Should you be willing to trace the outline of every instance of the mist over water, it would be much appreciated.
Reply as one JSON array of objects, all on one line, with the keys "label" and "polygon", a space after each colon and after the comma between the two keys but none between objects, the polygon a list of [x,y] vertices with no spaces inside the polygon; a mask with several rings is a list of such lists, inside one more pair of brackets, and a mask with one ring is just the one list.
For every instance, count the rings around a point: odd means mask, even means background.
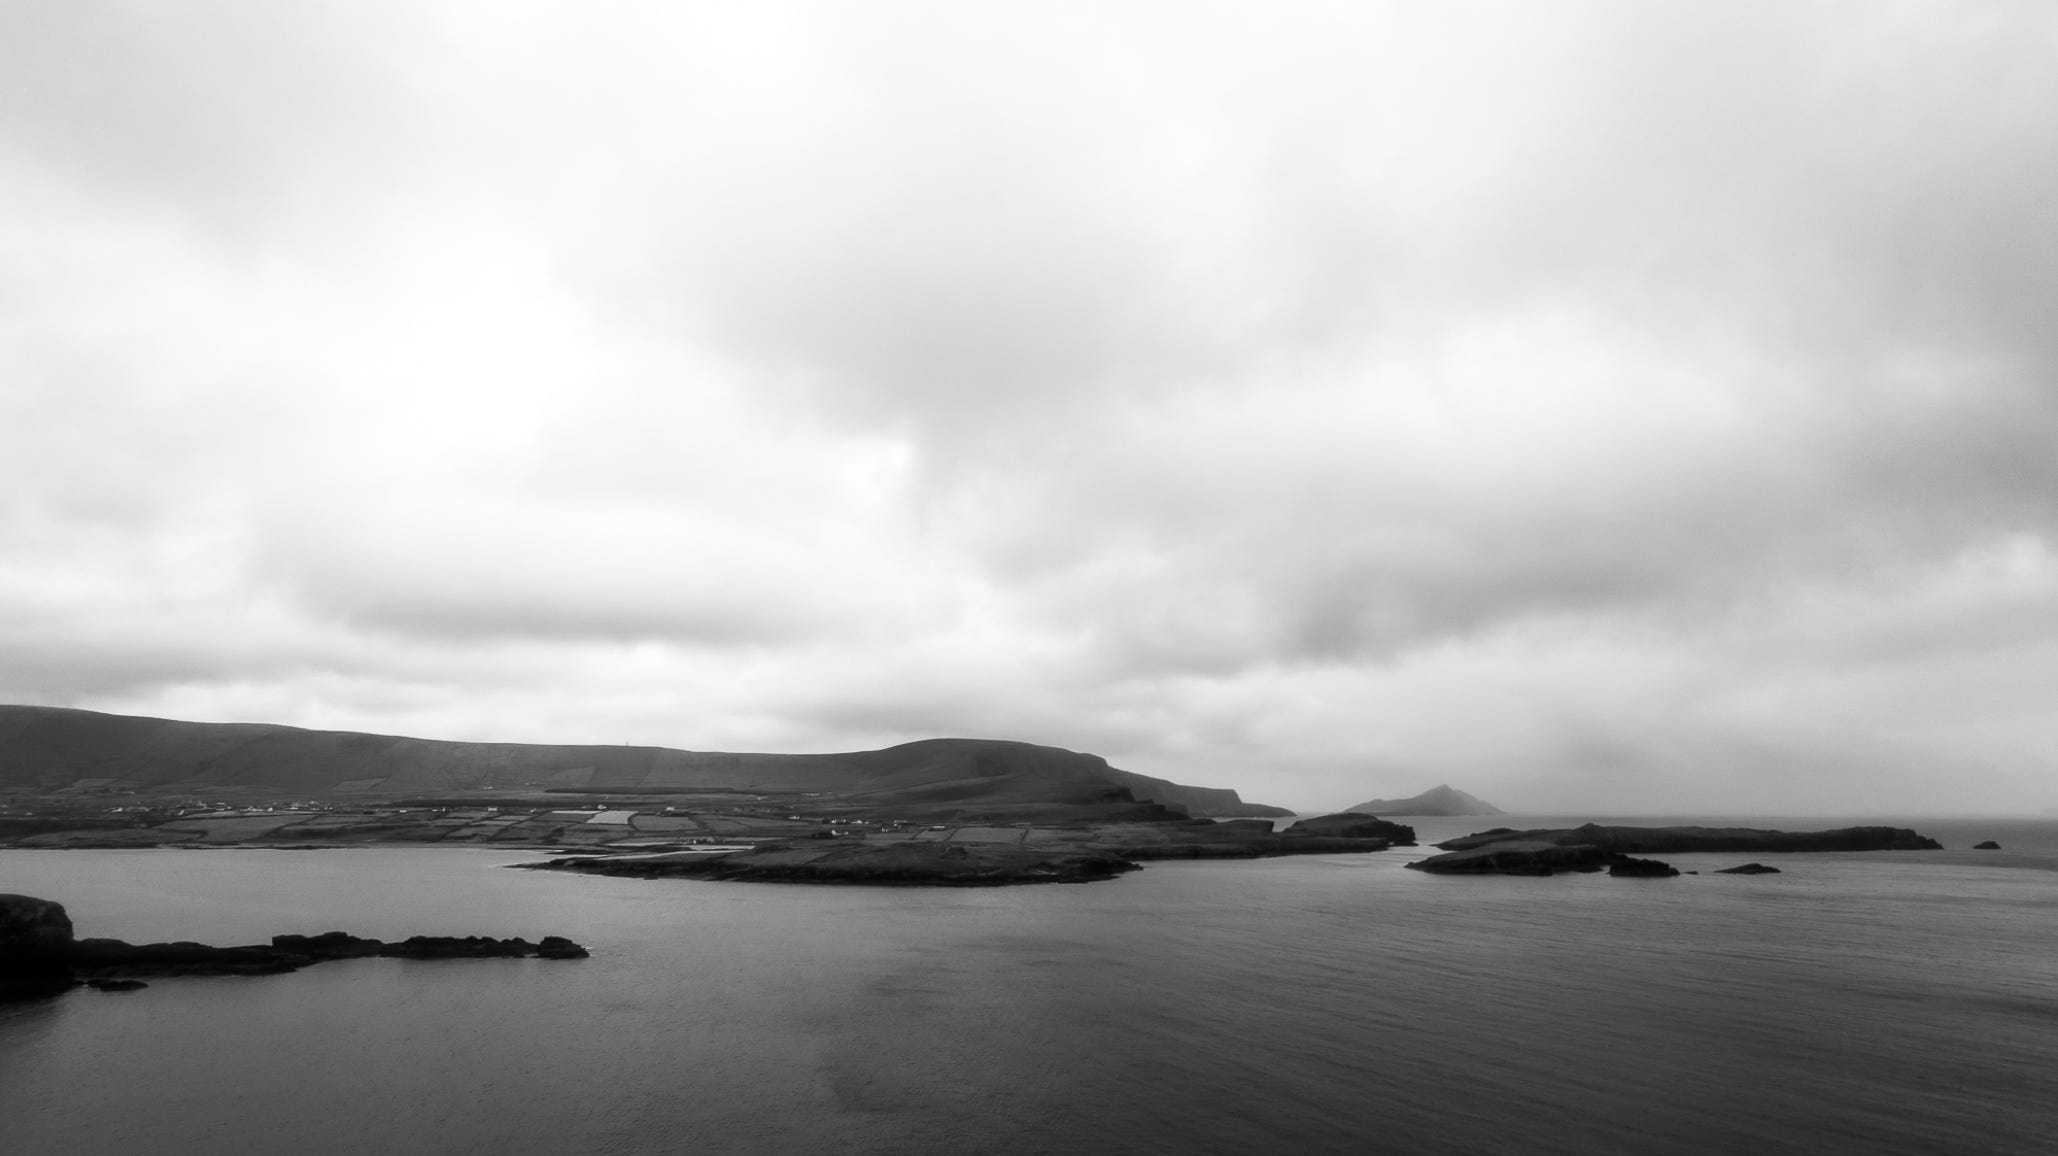
[{"label": "mist over water", "polygon": [[[519,854],[441,849],[0,852],[0,887],[65,901],[84,935],[242,942],[284,932],[567,934],[594,950],[587,962],[355,960],[272,978],[164,980],[128,997],[87,992],[0,1011],[0,1107],[12,1152],[789,1152],[1437,1152],[2046,1152],[2058,1115],[2058,822],[1918,826],[1952,851],[1781,857],[1777,876],[1442,878],[1402,869],[1424,850],[1227,863],[1161,863],[1109,884],[979,890],[785,887],[632,880],[503,871]],[[1418,820],[1425,840],[1531,819]],[[1686,871],[1733,865],[1741,856],[1669,856]],[[1992,836],[2004,853],[1960,850]]]}]

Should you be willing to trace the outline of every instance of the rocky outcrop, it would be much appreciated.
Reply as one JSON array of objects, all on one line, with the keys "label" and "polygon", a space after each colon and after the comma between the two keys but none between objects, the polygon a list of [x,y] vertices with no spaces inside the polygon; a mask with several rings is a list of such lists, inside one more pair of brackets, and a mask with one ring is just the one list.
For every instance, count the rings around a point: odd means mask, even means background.
[{"label": "rocky outcrop", "polygon": [[188,941],[136,944],[109,938],[74,939],[69,917],[60,903],[18,895],[0,895],[0,1001],[42,998],[68,990],[83,981],[103,991],[125,991],[143,987],[140,977],[248,975],[280,974],[325,961],[372,956],[413,959],[539,958],[566,959],[587,957],[587,949],[563,937],[549,936],[535,944],[521,938],[415,936],[395,944],[341,933],[275,936],[269,944],[218,947]]},{"label": "rocky outcrop", "polygon": [[1288,827],[1284,834],[1289,837],[1321,836],[1339,838],[1375,838],[1387,840],[1390,844],[1412,846],[1416,844],[1416,834],[1412,826],[1393,822],[1365,813],[1353,811],[1300,820]]},{"label": "rocky outcrop", "polygon": [[1349,811],[1394,816],[1455,816],[1504,814],[1502,810],[1461,790],[1443,784],[1415,796],[1402,799],[1375,799],[1350,807]]},{"label": "rocky outcrop", "polygon": [[1754,862],[1734,867],[1719,869],[1713,873],[1724,874],[1755,875],[1781,873],[1781,869]]},{"label": "rocky outcrop", "polygon": [[2001,850],[2001,846],[1997,841],[1987,840],[1974,845],[1973,849],[1982,850]]},{"label": "rocky outcrop", "polygon": [[68,958],[73,945],[73,926],[63,906],[52,901],[14,894],[0,894],[0,1003],[42,998],[65,991],[77,984]]},{"label": "rocky outcrop", "polygon": [[1681,873],[1669,864],[1657,860],[1623,857],[1609,863],[1608,872],[1611,876],[1626,877],[1654,878],[1677,877]]}]

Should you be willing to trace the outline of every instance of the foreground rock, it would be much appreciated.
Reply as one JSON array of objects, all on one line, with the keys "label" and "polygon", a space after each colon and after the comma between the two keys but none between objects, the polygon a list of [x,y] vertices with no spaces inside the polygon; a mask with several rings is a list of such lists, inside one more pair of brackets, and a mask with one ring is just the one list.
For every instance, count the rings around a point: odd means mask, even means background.
[{"label": "foreground rock", "polygon": [[14,894],[0,894],[0,1003],[40,998],[62,992],[75,984],[66,956],[73,944],[73,927],[62,905],[46,900]]},{"label": "foreground rock", "polygon": [[0,1001],[43,998],[85,983],[105,991],[123,991],[145,986],[140,979],[179,976],[263,975],[294,971],[318,962],[372,956],[413,959],[541,958],[562,959],[587,957],[585,947],[553,935],[533,944],[521,938],[415,936],[395,944],[334,931],[315,936],[275,935],[269,944],[219,947],[190,942],[135,944],[108,938],[73,939],[71,924],[61,904],[29,897],[0,895]]}]

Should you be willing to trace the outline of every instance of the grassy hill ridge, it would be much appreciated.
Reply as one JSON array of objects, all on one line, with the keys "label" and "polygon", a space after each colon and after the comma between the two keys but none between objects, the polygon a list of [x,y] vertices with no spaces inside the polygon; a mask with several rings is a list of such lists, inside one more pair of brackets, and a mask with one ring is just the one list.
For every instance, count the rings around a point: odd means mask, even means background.
[{"label": "grassy hill ridge", "polygon": [[1113,768],[1098,756],[1018,741],[948,738],[921,740],[881,750],[830,754],[702,752],[643,746],[472,743],[245,723],[199,723],[41,706],[0,706],[0,786],[45,791],[84,785],[151,791],[234,787],[301,795],[363,792],[390,795],[549,787],[679,788],[712,787],[865,795],[944,792],[967,798],[1073,803],[1132,798],[1178,807],[1197,815],[1285,815],[1285,810],[1244,803],[1232,789],[1190,787]]}]

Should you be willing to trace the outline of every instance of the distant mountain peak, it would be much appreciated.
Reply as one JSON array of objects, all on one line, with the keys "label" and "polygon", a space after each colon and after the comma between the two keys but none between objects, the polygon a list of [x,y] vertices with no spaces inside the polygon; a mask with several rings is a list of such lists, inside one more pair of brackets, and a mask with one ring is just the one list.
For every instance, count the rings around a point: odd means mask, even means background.
[{"label": "distant mountain peak", "polygon": [[1349,807],[1349,811],[1383,816],[1434,816],[1495,815],[1506,813],[1489,803],[1445,783],[1412,797],[1399,799],[1375,799]]}]

